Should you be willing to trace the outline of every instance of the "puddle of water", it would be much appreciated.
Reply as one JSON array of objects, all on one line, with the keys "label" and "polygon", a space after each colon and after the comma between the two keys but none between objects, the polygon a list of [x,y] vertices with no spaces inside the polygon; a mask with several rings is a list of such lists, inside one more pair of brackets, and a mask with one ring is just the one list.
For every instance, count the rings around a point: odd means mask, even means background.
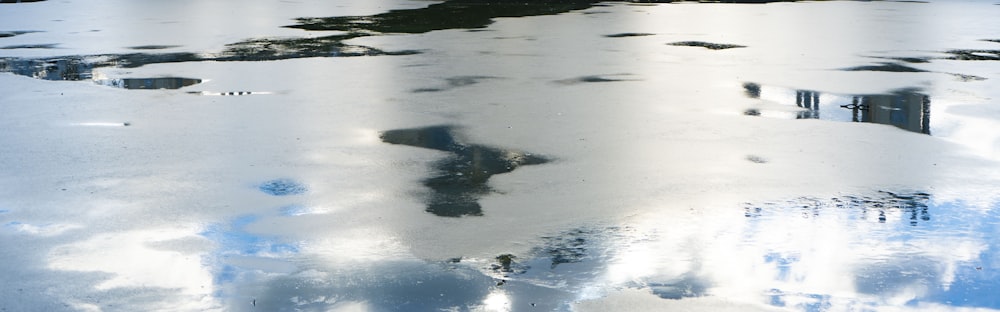
[{"label": "puddle of water", "polygon": [[455,136],[456,128],[451,126],[433,126],[420,128],[393,130],[382,132],[380,137],[383,142],[431,149],[448,152],[450,155],[432,165],[437,175],[423,180],[423,184],[433,192],[428,199],[426,211],[442,217],[480,216],[484,213],[477,199],[493,191],[488,185],[488,179],[494,175],[510,172],[521,166],[541,164],[548,162],[546,158],[519,151],[503,149],[475,144],[467,144],[458,141]]},{"label": "puddle of water", "polygon": [[793,105],[801,110],[794,112],[776,112],[752,108],[743,113],[747,115],[799,119],[817,119],[837,121],[878,123],[895,126],[908,131],[926,134],[931,134],[930,121],[930,97],[916,89],[903,89],[884,94],[853,95],[827,94],[816,91],[761,86],[754,83],[745,83],[744,87],[747,97],[764,99],[782,104]]},{"label": "puddle of water", "polygon": [[161,77],[159,78],[133,78],[105,79],[95,80],[96,84],[118,88],[131,89],[146,89],[150,90],[159,89],[178,89],[195,84],[202,83],[201,79],[173,77]]}]

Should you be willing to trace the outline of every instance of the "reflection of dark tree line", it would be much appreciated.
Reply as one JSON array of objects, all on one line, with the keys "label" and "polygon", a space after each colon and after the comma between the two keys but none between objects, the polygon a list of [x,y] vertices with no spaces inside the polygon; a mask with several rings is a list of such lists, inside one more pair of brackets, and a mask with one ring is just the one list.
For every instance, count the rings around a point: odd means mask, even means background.
[{"label": "reflection of dark tree line", "polygon": [[[395,10],[375,15],[308,18],[297,18],[298,23],[284,27],[316,31],[338,31],[342,33],[327,36],[288,38],[256,38],[229,44],[219,53],[191,53],[187,52],[154,54],[142,53],[55,57],[38,59],[0,58],[0,72],[9,72],[49,80],[75,80],[88,79],[93,68],[114,66],[119,67],[138,67],[149,64],[202,61],[263,61],[313,57],[338,57],[419,54],[419,50],[387,51],[367,46],[346,44],[345,41],[356,38],[391,33],[413,34],[448,29],[476,29],[486,27],[497,17],[519,17],[556,14],[589,8],[601,4],[599,0],[450,0],[419,9]],[[953,59],[968,60],[1000,60],[1000,50],[952,50]],[[790,2],[794,0],[720,0],[716,1],[691,1],[696,2],[748,3]],[[634,0],[629,2],[654,3],[685,2],[670,0]],[[710,48],[727,48],[740,46],[705,43],[698,43]],[[28,31],[0,33],[0,37],[19,35]],[[139,49],[151,49],[169,46],[151,45],[132,48]],[[900,70],[905,67],[882,65],[889,70]],[[628,33],[624,36],[645,35],[641,33]]]},{"label": "reflection of dark tree line", "polygon": [[[930,97],[919,92],[915,89],[900,89],[887,94],[855,95],[851,96],[851,103],[838,105],[840,108],[852,110],[851,122],[865,122],[892,125],[908,131],[926,134],[930,134]],[[804,90],[795,90],[795,100],[796,106],[805,109],[797,113],[796,119],[820,119],[820,93],[816,91]],[[754,83],[745,83],[743,87],[746,95],[751,98],[761,98],[761,85]],[[743,113],[747,115],[761,115],[760,111],[756,109],[750,109]]]},{"label": "reflection of dark tree line", "polygon": [[812,198],[802,198],[784,203],[768,203],[761,205],[747,204],[744,208],[744,215],[749,218],[758,217],[765,213],[765,210],[791,208],[798,207],[805,218],[818,216],[826,209],[836,208],[841,209],[853,209],[860,212],[862,219],[868,219],[876,216],[879,222],[884,224],[887,220],[887,214],[894,210],[901,211],[904,218],[913,226],[918,225],[921,221],[925,222],[931,219],[928,205],[930,201],[931,195],[924,192],[904,192],[898,193],[886,191],[880,191],[877,196],[845,196],[833,198],[827,200]]}]

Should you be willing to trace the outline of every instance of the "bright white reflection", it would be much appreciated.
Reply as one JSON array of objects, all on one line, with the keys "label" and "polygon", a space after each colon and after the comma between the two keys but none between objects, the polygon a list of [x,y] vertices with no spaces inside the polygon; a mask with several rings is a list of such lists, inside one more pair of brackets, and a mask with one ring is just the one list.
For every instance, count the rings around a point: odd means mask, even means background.
[{"label": "bright white reflection", "polygon": [[474,310],[478,311],[505,312],[512,311],[511,306],[511,301],[507,294],[502,291],[496,290],[488,295],[483,301],[482,306]]},{"label": "bright white reflection", "polygon": [[212,274],[203,265],[203,256],[209,247],[208,243],[196,237],[197,228],[166,228],[99,234],[79,242],[55,247],[49,254],[48,266],[55,270],[112,273],[111,277],[94,286],[98,290],[106,290],[120,288],[157,288],[178,290],[178,298],[162,298],[164,302],[174,300],[178,309],[204,309],[212,306],[213,279]]},{"label": "bright white reflection", "polygon": [[[949,219],[945,211],[931,207],[928,218],[920,218],[920,209],[910,212],[889,203],[883,208],[841,207],[816,201],[811,209],[804,208],[801,202],[763,206],[763,210],[748,210],[747,216],[736,214],[715,215],[710,218],[647,215],[635,224],[637,235],[627,240],[607,267],[604,279],[611,290],[621,287],[648,289],[660,298],[688,300],[706,296],[724,298],[729,301],[754,305],[764,304],[800,311],[817,311],[832,307],[862,307],[876,310],[907,305],[934,305],[936,301],[962,294],[950,292],[952,285],[968,278],[968,272],[991,247],[981,238],[952,230],[939,231],[958,219]],[[961,213],[979,214],[975,210]],[[966,276],[959,276],[964,268]]]}]

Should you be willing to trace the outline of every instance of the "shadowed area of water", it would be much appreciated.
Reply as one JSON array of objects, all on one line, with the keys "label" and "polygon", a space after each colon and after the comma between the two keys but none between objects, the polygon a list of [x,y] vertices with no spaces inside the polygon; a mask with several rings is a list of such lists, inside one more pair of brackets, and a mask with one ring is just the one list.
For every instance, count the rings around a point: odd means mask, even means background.
[{"label": "shadowed area of water", "polygon": [[481,205],[477,202],[480,197],[493,191],[488,184],[488,179],[494,175],[510,172],[521,166],[543,164],[550,161],[546,158],[519,151],[496,148],[477,144],[468,144],[458,141],[455,136],[456,127],[450,126],[433,126],[420,128],[392,130],[381,133],[382,142],[432,149],[451,153],[448,157],[436,162],[432,165],[437,175],[423,180],[423,184],[433,191],[428,199],[426,211],[444,217],[479,216],[483,214]]},{"label": "shadowed area of water", "polygon": [[818,119],[838,121],[863,122],[891,125],[908,131],[926,134],[931,134],[930,119],[930,97],[916,89],[901,89],[885,94],[849,95],[829,94],[808,90],[797,90],[775,87],[767,87],[754,83],[745,83],[743,87],[747,96],[751,98],[762,98],[778,103],[792,105],[800,109],[796,111],[781,111],[753,108],[746,110],[744,115],[799,119]]}]

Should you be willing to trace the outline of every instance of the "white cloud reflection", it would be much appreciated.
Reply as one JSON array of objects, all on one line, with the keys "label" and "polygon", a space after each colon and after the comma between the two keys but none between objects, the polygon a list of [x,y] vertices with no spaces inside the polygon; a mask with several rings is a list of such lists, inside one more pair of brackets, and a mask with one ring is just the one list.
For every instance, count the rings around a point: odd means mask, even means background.
[{"label": "white cloud reflection", "polygon": [[[181,227],[179,228],[163,228],[99,234],[78,242],[53,248],[49,254],[48,267],[52,270],[109,273],[108,277],[94,286],[95,290],[104,291],[115,289],[159,289],[170,290],[169,297],[161,298],[147,304],[152,308],[164,308],[165,305],[178,310],[206,310],[216,307],[212,294],[214,289],[212,273],[204,266],[203,259],[207,245],[196,236],[197,227]],[[78,306],[86,310],[96,307],[91,303],[80,302]]]}]

